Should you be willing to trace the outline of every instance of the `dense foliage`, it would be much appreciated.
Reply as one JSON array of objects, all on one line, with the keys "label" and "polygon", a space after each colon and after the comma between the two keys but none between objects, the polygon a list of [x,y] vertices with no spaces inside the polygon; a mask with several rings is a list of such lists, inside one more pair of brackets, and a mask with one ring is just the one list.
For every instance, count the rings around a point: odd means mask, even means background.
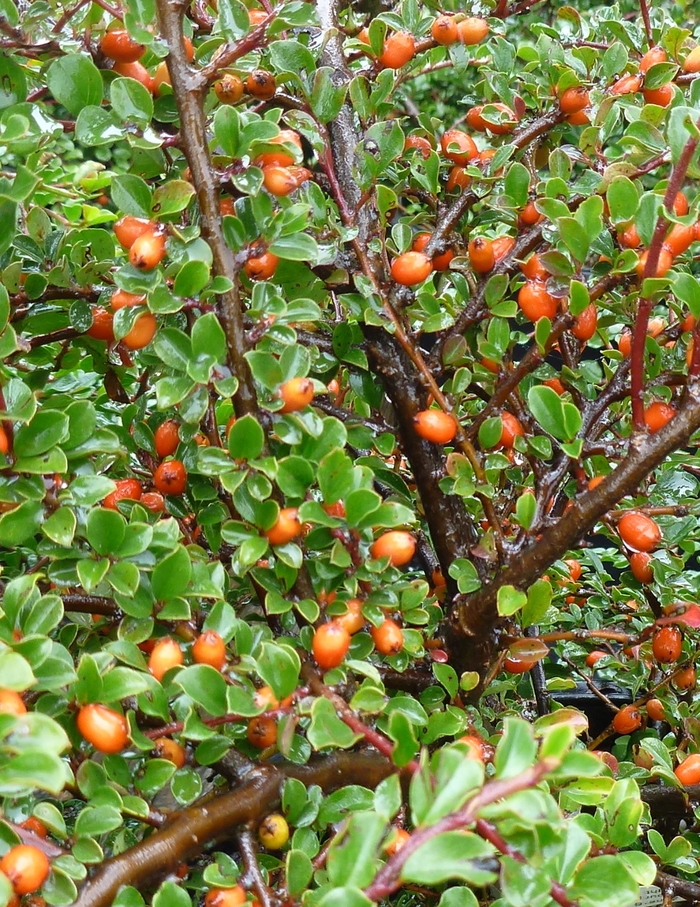
[{"label": "dense foliage", "polygon": [[700,840],[685,790],[700,782],[700,701],[695,686],[700,624],[700,465],[695,434],[700,428],[700,25],[694,3],[551,4],[498,0],[463,10],[458,3],[285,0],[275,7],[232,0],[0,1],[0,589],[0,903],[131,907],[366,906],[385,899],[397,904],[627,907],[648,884],[697,900]]}]

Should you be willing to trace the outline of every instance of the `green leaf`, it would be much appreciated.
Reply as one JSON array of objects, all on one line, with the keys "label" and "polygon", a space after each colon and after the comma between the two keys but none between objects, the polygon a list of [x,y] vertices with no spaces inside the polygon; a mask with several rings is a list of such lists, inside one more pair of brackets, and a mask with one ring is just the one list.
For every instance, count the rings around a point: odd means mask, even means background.
[{"label": "green leaf", "polygon": [[68,507],[60,507],[43,523],[42,530],[45,535],[57,544],[63,547],[71,547],[77,524],[77,520],[74,511]]},{"label": "green leaf", "polygon": [[322,697],[315,700],[311,709],[311,723],[307,731],[307,738],[314,749],[319,750],[329,747],[336,747],[342,749],[349,748],[362,738],[361,734],[352,732],[348,726],[338,718],[334,707],[328,699]]},{"label": "green leaf", "polygon": [[113,202],[120,210],[129,215],[149,219],[152,203],[151,190],[143,179],[133,174],[120,174],[113,178],[110,189]]},{"label": "green leaf", "polygon": [[285,862],[286,868],[286,875],[287,885],[289,892],[292,897],[303,894],[309,886],[314,873],[314,867],[309,857],[304,851],[297,849],[292,849],[287,853]]},{"label": "green leaf", "polygon": [[[159,218],[178,213],[186,208],[195,193],[194,187],[188,181],[175,179],[159,184],[153,194],[152,215]],[[209,248],[200,243],[207,252]]]},{"label": "green leaf", "polygon": [[510,197],[517,207],[524,207],[528,201],[530,180],[530,174],[527,168],[522,164],[518,162],[513,162],[508,169],[505,177],[504,186],[506,195]]},{"label": "green leaf", "polygon": [[527,627],[538,623],[545,615],[551,603],[552,597],[552,589],[551,585],[548,581],[540,579],[531,585],[527,592],[527,601],[523,607],[522,618],[523,626]]},{"label": "green leaf", "polygon": [[291,261],[306,261],[313,265],[317,263],[319,256],[319,250],[316,241],[310,236],[304,233],[295,233],[288,236],[280,237],[271,243],[269,250],[280,258]]},{"label": "green leaf", "polygon": [[93,508],[88,515],[86,530],[87,540],[95,551],[101,555],[110,555],[120,548],[126,533],[126,522],[123,516],[118,511],[102,508]]},{"label": "green leaf", "polygon": [[515,777],[533,764],[537,754],[537,745],[534,740],[532,728],[524,720],[513,717],[506,717],[504,725],[504,732],[496,751],[494,763],[496,768],[497,776],[502,779]]},{"label": "green leaf", "polygon": [[116,114],[124,120],[142,123],[149,123],[153,116],[153,99],[151,93],[139,82],[132,78],[117,78],[111,83],[110,90],[111,104]]},{"label": "green leaf", "polygon": [[634,183],[627,176],[617,176],[608,187],[606,195],[612,223],[616,225],[625,224],[634,218],[639,207],[639,193]]},{"label": "green leaf", "polygon": [[161,885],[157,892],[154,896],[152,902],[152,907],[191,907],[192,901],[187,891],[180,886],[180,884],[172,881],[165,881]]},{"label": "green leaf", "polygon": [[60,794],[64,787],[66,780],[65,766],[60,756],[36,750],[19,754],[14,756],[11,761],[0,767],[0,793],[4,796],[10,797],[25,796],[27,789],[35,788],[56,795]]},{"label": "green leaf", "polygon": [[224,361],[226,354],[226,338],[223,330],[215,314],[210,312],[198,317],[193,326],[191,336],[193,353],[195,357],[213,357],[218,362]]},{"label": "green leaf", "polygon": [[236,420],[229,433],[228,440],[229,451],[234,460],[253,460],[261,455],[265,442],[265,436],[262,428],[256,419],[250,414]]},{"label": "green leaf", "polygon": [[335,85],[335,70],[330,67],[324,66],[316,69],[314,76],[313,87],[310,101],[313,113],[324,124],[336,118],[344,102],[348,84]]},{"label": "green leaf", "polygon": [[564,441],[572,441],[580,429],[582,422],[581,416],[578,410],[574,405],[562,400],[554,390],[544,385],[534,385],[528,393],[528,402],[531,412],[543,428],[557,439]]},{"label": "green leaf", "polygon": [[327,868],[330,880],[337,885],[349,885],[366,886],[371,882],[376,871],[378,846],[385,833],[385,822],[375,813],[362,811],[351,814],[343,833],[335,837],[329,849],[327,861]]},{"label": "green leaf", "polygon": [[176,682],[191,699],[213,717],[217,717],[227,713],[227,684],[220,672],[208,665],[198,664],[181,669],[177,675]]},{"label": "green leaf", "polygon": [[400,876],[403,881],[426,885],[437,885],[452,879],[461,879],[469,884],[481,887],[493,883],[497,878],[497,874],[482,867],[479,862],[494,854],[493,846],[469,831],[454,831],[439,834],[431,838],[410,855],[402,867]]},{"label": "green leaf", "polygon": [[192,565],[188,551],[182,545],[178,545],[172,552],[157,563],[152,575],[151,584],[154,597],[160,601],[166,601],[183,594],[189,585],[192,572]]},{"label": "green leaf", "polygon": [[77,116],[88,105],[99,106],[103,99],[103,85],[101,73],[89,57],[78,52],[60,57],[49,66],[46,76],[48,86],[54,98],[73,115]]},{"label": "green leaf", "polygon": [[278,699],[282,699],[291,694],[298,686],[301,663],[298,654],[292,648],[265,641],[262,646],[262,651],[257,660],[257,671],[262,680],[270,686]]},{"label": "green leaf", "polygon": [[32,501],[25,501],[16,508],[5,513],[0,518],[0,546],[12,548],[22,544],[30,538],[38,531],[43,514],[43,507],[41,503]]},{"label": "green leaf", "polygon": [[637,884],[619,856],[608,855],[604,854],[584,863],[576,874],[573,885],[567,889],[567,897],[574,901],[578,901],[581,907],[628,907],[636,901],[639,893]]},{"label": "green leaf", "polygon": [[525,593],[511,585],[505,585],[498,588],[497,601],[497,606],[498,614],[503,617],[510,616],[516,613],[525,606],[527,599]]},{"label": "green leaf", "polygon": [[[206,287],[210,280],[211,276],[208,264],[202,261],[193,260],[185,263],[178,273],[173,286],[173,291],[175,295],[185,297],[195,297]],[[194,328],[198,325],[201,320],[201,318],[195,322]]]},{"label": "green leaf", "polygon": [[29,424],[21,427],[15,435],[14,450],[17,457],[30,457],[42,454],[68,438],[69,434],[69,421],[67,416],[63,413],[52,410],[39,410]]},{"label": "green leaf", "polygon": [[25,658],[16,652],[8,650],[0,653],[0,684],[5,688],[22,692],[35,684],[36,680],[30,665]]}]

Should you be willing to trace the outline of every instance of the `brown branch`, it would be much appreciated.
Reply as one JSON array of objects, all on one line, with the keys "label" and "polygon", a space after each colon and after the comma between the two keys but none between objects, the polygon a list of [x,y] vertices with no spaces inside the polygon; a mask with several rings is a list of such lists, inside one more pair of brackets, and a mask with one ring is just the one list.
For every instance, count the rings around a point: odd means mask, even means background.
[{"label": "brown branch", "polygon": [[248,414],[258,415],[256,392],[251,372],[245,356],[246,348],[243,310],[238,291],[238,270],[234,256],[223,236],[219,203],[219,185],[208,150],[208,139],[203,103],[207,85],[205,77],[190,66],[183,41],[182,25],[184,4],[157,0],[157,10],[161,33],[171,52],[166,59],[180,118],[181,144],[190,169],[200,208],[202,236],[212,249],[215,273],[230,280],[234,287],[218,297],[217,312],[225,332],[232,371],[240,384],[234,398],[234,408],[238,417]]},{"label": "brown branch", "polygon": [[124,852],[102,863],[95,873],[81,888],[73,907],[110,907],[121,886],[127,884],[140,889],[151,887],[180,864],[197,856],[207,844],[231,837],[237,826],[261,819],[279,800],[281,787],[286,777],[298,778],[308,787],[317,783],[326,793],[351,783],[373,788],[395,770],[380,754],[354,752],[314,758],[306,765],[286,764],[258,767],[235,789],[207,800],[203,806],[196,805],[174,812],[166,825]]},{"label": "brown branch", "polygon": [[61,595],[63,605],[65,610],[83,613],[93,613],[115,618],[121,616],[122,611],[112,599],[102,596],[88,595],[75,593]]}]

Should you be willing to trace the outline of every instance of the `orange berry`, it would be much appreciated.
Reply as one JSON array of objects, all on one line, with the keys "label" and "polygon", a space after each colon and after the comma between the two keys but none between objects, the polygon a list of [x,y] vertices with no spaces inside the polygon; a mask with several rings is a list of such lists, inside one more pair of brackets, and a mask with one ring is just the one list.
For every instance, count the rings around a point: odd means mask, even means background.
[{"label": "orange berry", "polygon": [[508,673],[515,674],[525,673],[532,669],[532,668],[537,662],[532,660],[516,658],[511,656],[505,658],[504,663],[504,668]]},{"label": "orange berry", "polygon": [[130,349],[135,350],[144,348],[150,343],[155,335],[157,328],[157,321],[154,314],[147,312],[138,317],[131,329],[122,339],[123,344]]},{"label": "orange berry", "polygon": [[263,715],[252,718],[249,722],[247,728],[247,739],[253,746],[259,749],[266,749],[276,743],[277,739],[277,724],[274,719]]},{"label": "orange berry", "polygon": [[157,490],[162,494],[175,495],[183,495],[187,484],[187,473],[183,463],[180,460],[174,460],[165,461],[158,466],[154,474],[154,484]]},{"label": "orange berry", "polygon": [[685,59],[683,65],[684,72],[689,73],[695,73],[700,72],[700,45],[691,50]]},{"label": "orange berry", "polygon": [[433,22],[431,26],[431,35],[437,44],[447,46],[455,43],[460,39],[459,34],[459,28],[453,15],[439,15]]},{"label": "orange berry", "polygon": [[391,276],[394,281],[405,286],[412,286],[423,282],[433,272],[433,265],[430,259],[422,252],[409,251],[398,256],[391,265]]},{"label": "orange berry", "polygon": [[450,192],[457,188],[464,189],[469,185],[471,178],[465,171],[463,167],[456,165],[450,169],[446,183],[446,188],[448,192]]},{"label": "orange berry", "polygon": [[168,737],[158,737],[153,742],[156,756],[171,762],[179,769],[185,765],[186,761],[186,754],[184,748],[179,744]]},{"label": "orange berry", "polygon": [[443,155],[449,160],[455,163],[463,166],[477,157],[479,152],[475,142],[469,135],[462,131],[455,128],[446,131],[441,138],[440,142]]},{"label": "orange berry", "polygon": [[[208,891],[204,900],[204,907],[241,907],[246,903],[247,897],[246,892],[239,884],[231,888],[213,888]],[[251,13],[256,11],[250,11]]]},{"label": "orange berry", "polygon": [[472,45],[480,43],[488,34],[490,30],[488,22],[484,19],[476,17],[467,17],[458,23],[459,38],[462,43],[466,45]]},{"label": "orange berry", "polygon": [[133,307],[146,304],[146,296],[133,294],[117,288],[112,295],[110,302],[112,309],[117,310],[127,307]]},{"label": "orange berry", "polygon": [[664,241],[664,247],[669,250],[674,257],[678,256],[687,250],[692,243],[696,241],[695,232],[695,225],[686,226],[679,224],[674,224]]},{"label": "orange berry", "polygon": [[113,230],[118,241],[123,248],[128,250],[139,237],[156,229],[157,225],[153,221],[128,215],[126,215],[113,224]]},{"label": "orange berry", "polygon": [[565,90],[560,97],[559,101],[561,110],[566,114],[572,114],[582,110],[590,105],[590,96],[588,90],[582,86],[571,87]]},{"label": "orange berry", "polygon": [[4,455],[8,455],[10,448],[9,438],[7,433],[4,427],[0,424],[0,452]]},{"label": "orange berry", "polygon": [[534,200],[530,199],[520,213],[519,218],[520,223],[525,226],[531,226],[537,224],[542,219],[542,215],[538,211]]},{"label": "orange berry", "polygon": [[518,293],[518,305],[526,318],[534,322],[543,317],[553,319],[559,310],[559,301],[547,291],[545,284],[541,281],[528,280]]},{"label": "orange berry", "polygon": [[633,551],[649,552],[656,548],[661,540],[661,532],[656,522],[645,514],[635,511],[629,511],[622,516],[618,523],[617,530],[624,544]]},{"label": "orange berry", "polygon": [[274,76],[271,72],[260,69],[256,69],[247,77],[245,85],[246,90],[250,95],[258,100],[269,100],[275,95],[276,89],[276,81]]},{"label": "orange berry", "polygon": [[156,643],[150,655],[148,663],[148,669],[152,676],[158,681],[162,680],[167,671],[175,667],[182,665],[184,661],[184,655],[180,646],[176,641],[169,637],[165,637]]},{"label": "orange berry", "polygon": [[242,79],[237,75],[229,73],[225,73],[214,85],[214,91],[220,103],[229,105],[238,103],[242,98],[244,91],[244,85]]},{"label": "orange berry", "polygon": [[404,151],[417,150],[424,159],[428,159],[432,150],[432,146],[428,138],[420,135],[410,135],[406,137],[404,144]]},{"label": "orange berry", "polygon": [[387,656],[396,654],[403,649],[404,641],[403,632],[396,622],[388,618],[378,627],[372,627],[370,631],[375,647],[380,654]]},{"label": "orange berry", "polygon": [[394,834],[389,844],[384,847],[384,852],[390,857],[397,853],[407,842],[410,838],[409,832],[404,829],[394,829]]},{"label": "orange berry", "polygon": [[388,556],[390,565],[396,567],[404,566],[414,557],[417,542],[411,533],[401,530],[391,530],[384,533],[371,544],[370,552],[371,556],[377,559]]},{"label": "orange berry", "polygon": [[560,379],[555,377],[546,379],[542,382],[544,386],[550,387],[552,389],[560,396],[565,393],[565,388]]},{"label": "orange berry", "polygon": [[618,348],[625,358],[630,356],[632,344],[632,332],[629,328],[625,328],[620,336],[618,340]]},{"label": "orange berry", "polygon": [[674,684],[678,690],[694,689],[697,679],[696,670],[691,664],[676,674],[674,678]]},{"label": "orange berry", "polygon": [[571,329],[571,333],[578,339],[585,342],[589,340],[595,335],[597,327],[597,308],[594,302],[591,302],[587,308],[577,317],[574,325]]},{"label": "orange berry", "polygon": [[288,167],[284,167],[277,165],[270,165],[263,168],[263,184],[268,191],[273,195],[277,197],[285,197],[298,188],[298,181]]},{"label": "orange berry", "polygon": [[0,714],[10,714],[18,717],[27,713],[27,709],[21,695],[16,691],[8,689],[0,689]]},{"label": "orange berry", "polygon": [[312,649],[315,660],[321,669],[325,671],[336,667],[342,663],[349,649],[351,641],[351,636],[347,629],[335,620],[328,623],[323,624],[316,629],[312,643]]},{"label": "orange berry", "polygon": [[174,453],[180,443],[179,430],[179,425],[177,421],[170,419],[161,423],[156,430],[154,434],[155,449],[158,456],[162,459]]},{"label": "orange berry", "polygon": [[91,337],[98,340],[111,342],[115,339],[113,328],[113,314],[102,306],[93,306],[91,310],[92,316],[92,324],[86,333]]},{"label": "orange berry", "polygon": [[661,664],[669,664],[678,660],[681,656],[683,636],[681,630],[675,626],[664,626],[656,631],[653,637],[652,648],[654,658]]},{"label": "orange berry", "polygon": [[155,87],[154,80],[147,69],[139,62],[126,63],[118,61],[113,65],[113,71],[122,76],[134,79],[144,86],[152,95],[155,91]]},{"label": "orange berry", "polygon": [[679,781],[685,786],[694,785],[700,783],[700,754],[695,753],[686,757],[676,768],[674,772]]},{"label": "orange berry", "polygon": [[[450,263],[454,257],[453,250],[448,248],[445,252],[436,254],[432,257],[432,262],[434,270],[439,271],[444,271],[449,269]],[[431,238],[432,234],[427,232],[423,232],[416,235],[412,247],[413,251],[423,252],[428,243]]]},{"label": "orange berry", "polygon": [[160,513],[164,511],[165,504],[163,496],[157,492],[147,492],[142,495],[140,502],[146,508],[155,513]]},{"label": "orange berry", "polygon": [[658,63],[666,62],[667,58],[666,51],[661,47],[657,45],[657,46],[650,48],[642,57],[639,64],[639,73],[646,74],[651,67]]},{"label": "orange berry", "polygon": [[143,233],[134,241],[129,250],[129,261],[136,269],[147,271],[153,270],[162,260],[166,253],[166,235],[164,231],[159,229]]},{"label": "orange berry", "polygon": [[429,409],[420,412],[415,415],[413,420],[416,433],[425,440],[435,443],[446,444],[453,440],[457,430],[457,424],[453,416],[441,410]]},{"label": "orange berry", "polygon": [[512,448],[516,437],[520,436],[524,436],[524,431],[522,426],[518,419],[508,411],[504,410],[501,414],[502,430],[499,445],[506,448]]},{"label": "orange berry", "polygon": [[643,88],[643,96],[646,103],[653,104],[662,107],[668,107],[672,102],[674,95],[673,82],[669,82],[655,89]]},{"label": "orange berry", "polygon": [[272,690],[270,686],[263,686],[256,691],[254,695],[254,701],[257,708],[273,709],[277,709],[280,705],[279,701]]},{"label": "orange berry", "polygon": [[610,93],[617,96],[637,92],[641,88],[642,82],[642,77],[636,74],[629,74],[622,77],[609,88]]},{"label": "orange berry", "polygon": [[653,579],[653,571],[650,565],[652,557],[648,552],[635,552],[630,555],[629,561],[631,572],[637,581],[644,584],[652,583]]},{"label": "orange berry", "polygon": [[618,240],[623,247],[627,248],[637,248],[640,246],[641,242],[635,223],[633,223],[625,229],[622,233],[618,234]]},{"label": "orange berry", "polygon": [[386,68],[397,69],[402,67],[412,60],[415,55],[415,40],[412,34],[406,31],[400,31],[392,34],[385,39],[383,51],[378,61]]},{"label": "orange berry", "polygon": [[520,264],[520,269],[528,281],[543,281],[547,279],[549,275],[542,262],[538,254],[534,253],[527,261]]},{"label": "orange berry", "polygon": [[244,266],[244,270],[247,276],[252,280],[266,280],[273,276],[280,258],[268,251],[249,257]]},{"label": "orange berry", "polygon": [[33,815],[20,823],[20,827],[43,839],[46,839],[48,835],[48,830],[45,824],[35,816]]},{"label": "orange berry", "polygon": [[32,845],[22,844],[12,847],[0,860],[0,869],[9,879],[17,896],[37,891],[47,879],[50,871],[50,863],[45,853]]},{"label": "orange berry", "polygon": [[[255,159],[255,163],[262,168],[273,165],[289,167],[295,164],[296,158],[287,151],[282,148],[278,151],[266,152],[260,155]],[[302,148],[301,138],[296,131],[288,129],[281,129],[278,135],[265,141],[269,144],[294,145],[300,152]]]},{"label": "orange berry", "polygon": [[346,603],[347,611],[344,613],[334,618],[334,622],[342,627],[351,635],[353,635],[361,630],[364,626],[366,622],[365,618],[362,612],[362,601],[359,599],[351,599]]},{"label": "orange berry", "polygon": [[284,413],[290,413],[299,411],[311,403],[314,397],[314,385],[311,379],[303,377],[295,377],[283,383],[278,390],[277,395],[283,402],[283,405],[279,412]]},{"label": "orange berry", "polygon": [[265,535],[272,546],[286,544],[301,534],[302,529],[302,525],[299,519],[297,508],[285,508],[280,510],[276,521],[274,525],[265,531]]},{"label": "orange berry", "polygon": [[102,753],[117,753],[122,751],[126,746],[129,740],[129,727],[126,718],[121,714],[116,712],[101,704],[94,703],[86,705],[80,709],[76,720],[77,728],[84,739]]},{"label": "orange berry", "polygon": [[115,29],[105,33],[100,40],[100,49],[105,56],[119,62],[126,63],[132,63],[140,59],[145,54],[146,46],[133,40],[125,29]]},{"label": "orange berry", "polygon": [[140,482],[133,478],[129,478],[116,481],[116,490],[105,497],[102,505],[108,509],[117,510],[117,505],[119,501],[127,499],[137,501],[141,499],[142,495],[142,486]]},{"label": "orange berry", "polygon": [[495,257],[492,241],[481,237],[477,237],[470,240],[468,246],[468,254],[470,263],[473,269],[478,273],[487,273],[495,266]]},{"label": "orange berry", "polygon": [[511,252],[515,245],[515,238],[508,236],[499,236],[493,240],[492,245],[495,261],[497,263],[506,257]]},{"label": "orange berry", "polygon": [[647,714],[652,721],[664,721],[666,718],[663,704],[658,698],[653,698],[646,701],[646,706]]},{"label": "orange berry", "polygon": [[632,705],[628,705],[619,710],[613,719],[612,725],[617,734],[630,734],[640,728],[642,723],[642,717],[639,709]]},{"label": "orange berry", "polygon": [[162,87],[166,85],[172,87],[172,83],[169,69],[166,62],[162,61],[156,68],[153,77],[153,92],[156,96],[160,96]]},{"label": "orange berry", "polygon": [[587,655],[585,663],[587,667],[594,668],[598,661],[603,658],[609,655],[609,653],[605,651],[601,650],[593,650]]},{"label": "orange berry", "polygon": [[676,414],[675,408],[670,404],[660,401],[653,401],[645,411],[644,416],[645,423],[651,433],[655,433],[666,425]]},{"label": "orange berry", "polygon": [[489,131],[496,135],[504,135],[512,132],[517,123],[518,118],[512,109],[506,105],[500,102],[495,102],[488,105],[488,106],[497,110],[505,116],[498,122],[492,122],[486,119],[483,115],[483,111],[486,105],[478,105],[470,109],[466,115],[466,121],[470,127],[480,132]]},{"label": "orange berry", "polygon": [[220,635],[216,631],[208,630],[202,633],[194,642],[192,648],[192,657],[195,662],[199,664],[206,664],[213,667],[217,670],[221,671],[225,665],[227,660],[227,654],[226,645]]}]

